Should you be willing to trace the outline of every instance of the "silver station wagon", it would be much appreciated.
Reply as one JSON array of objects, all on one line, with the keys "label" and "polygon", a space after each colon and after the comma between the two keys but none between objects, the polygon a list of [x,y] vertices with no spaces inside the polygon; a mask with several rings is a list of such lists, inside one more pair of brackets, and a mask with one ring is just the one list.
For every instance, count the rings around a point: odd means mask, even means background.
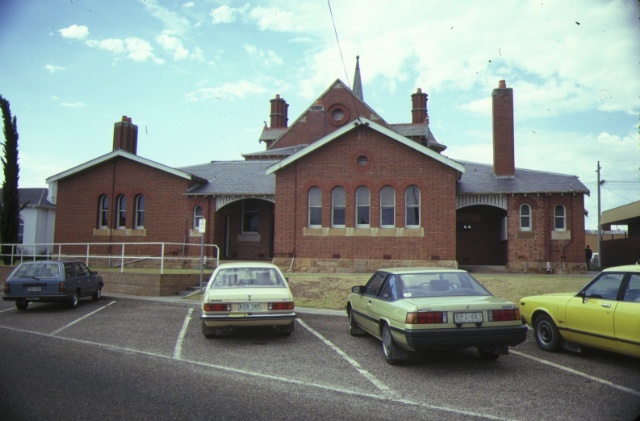
[{"label": "silver station wagon", "polygon": [[15,301],[18,310],[26,310],[30,302],[60,302],[67,303],[70,308],[75,308],[81,298],[91,296],[95,302],[101,298],[101,291],[104,285],[103,278],[94,271],[90,270],[83,262],[72,260],[68,261],[36,261],[22,263],[10,274],[5,283],[3,301]]}]

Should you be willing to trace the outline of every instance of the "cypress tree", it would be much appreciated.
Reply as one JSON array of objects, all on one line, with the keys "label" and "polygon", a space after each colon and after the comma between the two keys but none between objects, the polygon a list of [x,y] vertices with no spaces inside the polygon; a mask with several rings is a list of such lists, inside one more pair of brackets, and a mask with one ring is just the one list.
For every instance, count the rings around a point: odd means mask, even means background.
[{"label": "cypress tree", "polygon": [[0,210],[0,240],[2,244],[2,248],[3,260],[5,264],[10,263],[10,257],[6,255],[11,252],[11,246],[4,245],[18,242],[20,210],[20,205],[18,185],[19,175],[18,152],[18,141],[17,118],[11,116],[10,103],[0,94],[0,108],[2,109],[5,141],[3,145],[4,156],[2,158],[4,176],[4,180],[2,184],[2,206]]}]

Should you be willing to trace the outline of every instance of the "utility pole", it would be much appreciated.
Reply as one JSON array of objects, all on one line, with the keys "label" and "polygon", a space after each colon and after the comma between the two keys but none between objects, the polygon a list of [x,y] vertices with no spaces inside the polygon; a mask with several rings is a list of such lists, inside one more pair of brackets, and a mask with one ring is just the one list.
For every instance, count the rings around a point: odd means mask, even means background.
[{"label": "utility pole", "polygon": [[601,243],[602,236],[601,217],[601,182],[600,177],[601,173],[600,161],[597,161],[597,181],[598,185],[597,189],[598,197],[598,219],[597,223],[598,235],[597,239],[598,243],[598,264],[600,268],[602,268],[603,254]]}]

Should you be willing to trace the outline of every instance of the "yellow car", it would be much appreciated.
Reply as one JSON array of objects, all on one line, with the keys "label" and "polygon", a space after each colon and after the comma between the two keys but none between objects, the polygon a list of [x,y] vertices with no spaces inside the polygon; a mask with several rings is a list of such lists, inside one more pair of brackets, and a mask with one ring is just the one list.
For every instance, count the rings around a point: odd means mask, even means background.
[{"label": "yellow car", "polygon": [[533,327],[536,340],[541,349],[552,352],[562,348],[573,351],[580,352],[582,345],[640,358],[640,264],[608,268],[603,271],[577,293],[566,293],[524,297],[519,301],[523,321]]},{"label": "yellow car", "polygon": [[294,321],[296,316],[292,294],[285,278],[277,266],[269,263],[257,262],[220,264],[213,273],[203,293],[201,321],[203,335],[208,338],[212,338],[220,333],[237,328],[250,327],[257,327],[274,328],[284,335],[289,336],[294,330]]},{"label": "yellow car", "polygon": [[378,270],[364,286],[354,286],[348,297],[346,308],[350,323],[350,334],[355,336],[367,333],[381,340],[383,357],[391,365],[407,357],[407,351],[459,349],[472,347],[476,348],[481,358],[494,361],[501,355],[508,354],[508,347],[518,345],[526,339],[527,327],[521,322],[519,309],[515,303],[494,296],[464,270],[433,268],[395,268]]}]

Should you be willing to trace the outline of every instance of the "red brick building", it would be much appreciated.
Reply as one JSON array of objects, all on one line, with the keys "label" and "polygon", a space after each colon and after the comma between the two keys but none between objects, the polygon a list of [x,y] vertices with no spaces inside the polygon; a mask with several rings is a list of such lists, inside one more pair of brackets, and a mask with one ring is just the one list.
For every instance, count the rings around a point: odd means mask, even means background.
[{"label": "red brick building", "polygon": [[244,155],[245,161],[214,162],[182,168],[171,168],[137,156],[137,127],[126,117],[115,125],[113,151],[96,159],[49,178],[51,199],[57,206],[55,242],[185,242],[200,243],[198,220],[207,219],[204,242],[219,245],[221,259],[271,259],[283,267],[313,271],[372,271],[382,266],[409,265],[418,266],[501,265],[513,271],[542,270],[549,264],[554,270],[584,271],[584,197],[589,192],[577,177],[515,168],[513,112],[513,92],[502,80],[493,93],[494,165],[455,160],[441,154],[447,147],[437,142],[429,126],[427,95],[419,89],[411,97],[411,124],[389,124],[364,102],[358,65],[353,90],[338,79],[289,126],[287,102],[278,96],[271,101],[270,123],[259,137],[267,150]]}]

